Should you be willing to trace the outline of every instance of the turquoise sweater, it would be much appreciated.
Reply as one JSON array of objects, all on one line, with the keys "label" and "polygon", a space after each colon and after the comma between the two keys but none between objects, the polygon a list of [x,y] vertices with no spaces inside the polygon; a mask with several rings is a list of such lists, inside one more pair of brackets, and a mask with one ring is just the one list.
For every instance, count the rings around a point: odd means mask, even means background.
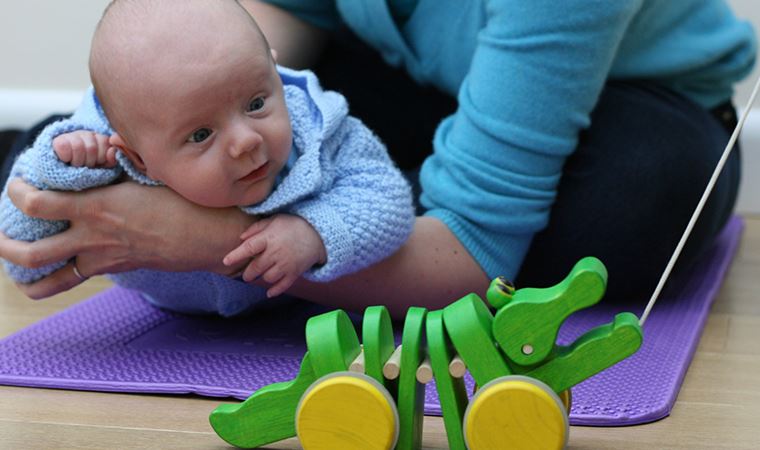
[{"label": "turquoise sweater", "polygon": [[434,138],[434,153],[424,163],[420,177],[423,190],[421,202],[429,215],[439,218],[450,228],[490,277],[516,274],[535,233],[546,227],[564,162],[577,146],[579,131],[589,126],[589,116],[607,79],[631,78],[654,80],[709,108],[732,97],[732,85],[752,69],[757,45],[751,25],[736,18],[722,0],[417,0],[268,0],[325,29],[345,24],[379,52],[389,64],[404,67],[419,83],[433,85],[458,98],[459,109],[439,125]]}]

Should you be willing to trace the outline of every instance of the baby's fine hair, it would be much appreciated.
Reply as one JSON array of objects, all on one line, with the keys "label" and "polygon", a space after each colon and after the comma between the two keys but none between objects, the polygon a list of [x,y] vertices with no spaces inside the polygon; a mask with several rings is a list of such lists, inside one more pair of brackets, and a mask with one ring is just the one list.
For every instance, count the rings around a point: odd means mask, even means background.
[{"label": "baby's fine hair", "polygon": [[[131,62],[136,57],[142,64],[146,64],[145,60],[139,56],[143,49],[160,49],[161,43],[151,41],[151,36],[171,36],[172,32],[166,33],[167,29],[173,30],[162,25],[179,12],[203,12],[203,8],[213,8],[214,12],[225,14],[241,14],[245,21],[250,24],[263,50],[269,55],[270,48],[263,33],[255,21],[238,0],[112,0],[105,9],[96,27],[92,40],[89,61],[89,68],[92,84],[106,114],[114,125],[120,125],[117,108],[113,106],[112,90],[130,74],[124,72],[138,72],[147,69]],[[190,27],[182,29],[181,24],[174,36],[190,36],[194,29]]]}]

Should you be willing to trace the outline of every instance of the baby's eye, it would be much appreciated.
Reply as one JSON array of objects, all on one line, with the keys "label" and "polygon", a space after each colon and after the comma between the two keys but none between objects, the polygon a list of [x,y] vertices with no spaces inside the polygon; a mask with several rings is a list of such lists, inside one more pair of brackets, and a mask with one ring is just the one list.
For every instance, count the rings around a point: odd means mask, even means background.
[{"label": "baby's eye", "polygon": [[256,97],[250,101],[247,112],[251,112],[256,111],[262,109],[264,106],[265,101],[264,97]]},{"label": "baby's eye", "polygon": [[208,128],[200,128],[192,133],[188,140],[189,142],[198,143],[202,142],[208,138],[212,134],[212,130]]}]

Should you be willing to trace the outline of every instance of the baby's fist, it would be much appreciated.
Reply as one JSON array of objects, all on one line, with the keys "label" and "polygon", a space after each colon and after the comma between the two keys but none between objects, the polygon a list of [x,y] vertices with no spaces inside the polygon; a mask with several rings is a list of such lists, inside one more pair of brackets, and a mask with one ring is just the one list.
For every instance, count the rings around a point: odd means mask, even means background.
[{"label": "baby's fist", "polygon": [[60,160],[76,167],[114,167],[116,164],[116,148],[111,146],[108,141],[108,136],[85,130],[79,130],[72,132],[60,135],[53,139],[53,149]]}]

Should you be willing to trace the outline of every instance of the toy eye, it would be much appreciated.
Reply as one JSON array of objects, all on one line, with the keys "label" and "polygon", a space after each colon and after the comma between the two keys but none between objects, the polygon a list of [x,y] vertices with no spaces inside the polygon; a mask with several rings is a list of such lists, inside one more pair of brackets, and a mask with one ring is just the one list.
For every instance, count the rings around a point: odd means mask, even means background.
[{"label": "toy eye", "polygon": [[499,309],[505,306],[512,301],[513,296],[515,293],[515,287],[508,279],[502,276],[499,276],[492,281],[487,292],[487,299],[489,304],[494,308]]},{"label": "toy eye", "polygon": [[497,277],[498,282],[497,284],[499,289],[506,294],[510,296],[514,294],[515,290],[514,284],[505,277],[501,276]]}]

